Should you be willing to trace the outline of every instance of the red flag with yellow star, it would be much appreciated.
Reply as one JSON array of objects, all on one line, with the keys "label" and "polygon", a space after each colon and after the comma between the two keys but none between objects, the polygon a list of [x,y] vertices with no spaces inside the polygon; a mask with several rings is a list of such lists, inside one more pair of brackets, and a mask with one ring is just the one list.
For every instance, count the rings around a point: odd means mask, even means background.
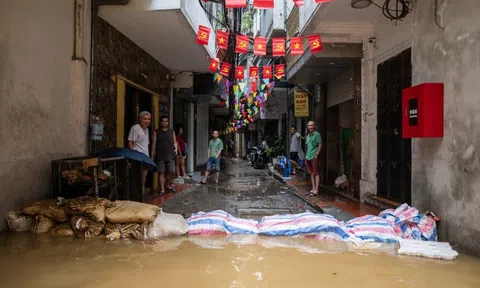
[{"label": "red flag with yellow star", "polygon": [[304,51],[303,50],[303,38],[301,37],[293,37],[291,38],[290,39],[290,53],[293,55],[302,55]]},{"label": "red flag with yellow star", "polygon": [[246,7],[247,5],[247,1],[245,0],[225,0],[226,9],[227,8],[237,8]]},{"label": "red flag with yellow star", "polygon": [[231,68],[231,64],[224,62],[223,62],[221,67],[220,74],[224,76],[227,76],[228,78]]},{"label": "red flag with yellow star", "polygon": [[236,38],[236,47],[235,52],[244,54],[248,53],[248,47],[249,39],[247,36],[241,35],[237,35]]},{"label": "red flag with yellow star", "polygon": [[276,69],[275,76],[278,78],[284,77],[285,75],[285,65],[283,64],[279,64],[275,67]]},{"label": "red flag with yellow star", "polygon": [[250,66],[249,71],[249,77],[252,78],[257,78],[258,76],[258,66]]},{"label": "red flag with yellow star", "polygon": [[212,58],[210,62],[209,69],[212,72],[217,72],[219,65],[219,60],[214,58]]},{"label": "red flag with yellow star", "polygon": [[263,74],[262,78],[264,79],[268,79],[272,78],[272,66],[263,66],[262,70]]},{"label": "red flag with yellow star", "polygon": [[254,8],[261,8],[259,9],[266,8],[274,8],[274,0],[254,0]]},{"label": "red flag with yellow star", "polygon": [[272,38],[272,46],[273,56],[285,56],[285,38]]},{"label": "red flag with yellow star", "polygon": [[217,47],[220,49],[225,49],[225,51],[228,47],[228,45],[229,33],[224,31],[218,30],[216,32],[216,37]]},{"label": "red flag with yellow star", "polygon": [[235,71],[235,79],[244,79],[244,73],[245,69],[244,66],[236,66]]},{"label": "red flag with yellow star", "polygon": [[266,55],[267,39],[264,37],[255,37],[254,42],[254,54],[257,55]]},{"label": "red flag with yellow star", "polygon": [[323,50],[323,46],[321,40],[320,35],[316,34],[318,35],[312,35],[308,36],[309,46],[310,44],[310,49],[312,54],[320,52]]},{"label": "red flag with yellow star", "polygon": [[210,32],[210,28],[200,25],[199,26],[197,34],[197,43],[203,45],[208,45],[208,43]]}]

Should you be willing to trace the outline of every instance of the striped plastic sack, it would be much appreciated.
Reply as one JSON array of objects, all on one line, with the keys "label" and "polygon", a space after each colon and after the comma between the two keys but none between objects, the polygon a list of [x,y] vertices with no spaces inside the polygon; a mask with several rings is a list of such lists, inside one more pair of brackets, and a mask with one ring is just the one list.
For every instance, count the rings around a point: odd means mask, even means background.
[{"label": "striped plastic sack", "polygon": [[308,235],[312,235],[324,233],[329,233],[329,238],[342,239],[346,239],[350,237],[348,233],[341,227],[339,222],[333,216],[324,214],[316,214],[309,212],[290,215],[278,215],[263,217],[259,223],[259,234],[273,236],[287,236]]},{"label": "striped plastic sack", "polygon": [[402,236],[394,229],[392,224],[385,219],[377,216],[367,215],[365,216],[356,218],[344,223],[343,228],[353,237],[357,240],[362,241],[368,241],[388,243],[397,243]]},{"label": "striped plastic sack", "polygon": [[220,210],[216,210],[208,213],[202,212],[197,213],[192,215],[191,217],[187,219],[187,223],[189,227],[188,235],[199,235],[197,234],[206,235],[223,235],[228,234],[227,230],[224,228],[224,224],[227,219],[229,214],[225,212]]}]

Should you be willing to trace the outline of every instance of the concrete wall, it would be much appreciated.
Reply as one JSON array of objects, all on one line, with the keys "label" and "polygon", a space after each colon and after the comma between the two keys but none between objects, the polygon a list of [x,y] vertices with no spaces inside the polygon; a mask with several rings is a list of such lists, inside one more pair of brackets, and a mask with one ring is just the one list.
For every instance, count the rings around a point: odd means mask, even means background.
[{"label": "concrete wall", "polygon": [[377,70],[377,65],[411,47],[413,23],[413,17],[410,13],[406,18],[396,24],[384,17],[380,18],[374,28],[374,42],[364,41],[364,56],[362,60],[362,79],[361,90],[362,120],[361,124],[362,138],[362,146],[360,191],[360,199],[363,201],[367,196],[377,194],[377,188],[376,174],[377,164],[377,133],[376,129],[377,121],[377,90],[376,86]]},{"label": "concrete wall", "polygon": [[[85,155],[87,147],[88,109],[88,73],[87,64],[90,60],[88,48],[83,53],[84,60],[72,61],[74,41],[74,0],[31,1],[24,0],[0,1],[0,102],[0,140],[2,147],[0,154],[0,185],[1,189],[0,214],[2,218],[0,222],[0,230],[6,229],[6,223],[3,217],[7,211],[19,209],[27,202],[48,196],[51,191],[51,161],[59,158]],[[89,13],[79,13],[84,19],[82,47],[89,47],[90,36],[89,21]],[[89,11],[88,0],[84,11]]]},{"label": "concrete wall", "polygon": [[196,159],[196,166],[200,166],[205,165],[207,161],[208,149],[208,143],[211,136],[209,130],[209,102],[199,102],[197,105],[197,109],[195,117],[196,119],[196,129],[195,127],[196,135],[196,151],[195,155]]},{"label": "concrete wall", "polygon": [[468,251],[480,254],[480,156],[479,152],[480,138],[480,80],[480,11],[477,0],[451,1],[439,1],[438,22],[444,27],[444,31],[435,25],[434,0],[417,1],[414,11],[414,29],[412,54],[413,72],[413,85],[428,82],[445,82],[445,120],[444,124],[445,134],[444,139],[414,139],[412,146],[413,153],[412,158],[412,204],[422,210],[430,210],[438,214],[441,219],[439,230],[441,239],[457,245]]}]

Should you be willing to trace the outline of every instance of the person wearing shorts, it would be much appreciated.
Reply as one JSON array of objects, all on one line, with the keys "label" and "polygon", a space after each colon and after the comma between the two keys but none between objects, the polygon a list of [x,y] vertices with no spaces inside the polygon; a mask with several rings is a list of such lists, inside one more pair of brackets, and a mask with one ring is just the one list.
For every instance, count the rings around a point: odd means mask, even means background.
[{"label": "person wearing shorts", "polygon": [[[290,160],[295,161],[293,162],[298,163],[299,158],[298,154],[301,148],[301,139],[305,139],[296,130],[296,128],[293,124],[290,131],[292,136],[291,138],[290,151]],[[296,175],[296,165],[294,165],[293,168],[292,175]]]},{"label": "person wearing shorts", "polygon": [[175,133],[172,129],[169,129],[169,119],[165,116],[161,116],[161,128],[156,130],[153,135],[152,146],[152,159],[154,159],[157,165],[157,172],[159,173],[160,191],[159,195],[162,196],[165,194],[165,185],[170,192],[175,192],[175,189],[170,184],[173,178],[175,171],[175,156],[178,151]]},{"label": "person wearing shorts", "polygon": [[218,185],[220,170],[220,156],[224,148],[222,140],[218,138],[219,134],[218,130],[214,130],[212,136],[213,137],[209,142],[208,157],[207,164],[207,168],[203,181],[199,182],[202,184],[206,184],[207,183],[207,179],[211,170],[213,170],[213,165],[215,165],[216,174],[216,178],[215,185]]},{"label": "person wearing shorts", "polygon": [[306,165],[308,173],[311,175],[312,190],[306,193],[307,196],[311,196],[318,195],[319,179],[319,162],[318,158],[320,154],[322,147],[322,141],[320,133],[316,129],[314,120],[307,123],[308,132],[309,132],[306,138],[306,144],[307,148],[306,157]]}]

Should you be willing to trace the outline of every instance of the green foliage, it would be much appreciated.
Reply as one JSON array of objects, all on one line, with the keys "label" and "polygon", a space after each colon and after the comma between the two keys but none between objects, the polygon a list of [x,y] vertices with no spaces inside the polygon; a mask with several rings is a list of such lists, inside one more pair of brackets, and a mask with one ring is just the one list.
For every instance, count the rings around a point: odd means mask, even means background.
[{"label": "green foliage", "polygon": [[242,33],[247,34],[245,33],[250,32],[253,26],[253,13],[250,11],[248,11],[243,14],[241,22],[241,27]]},{"label": "green foliage", "polygon": [[286,144],[285,139],[283,136],[277,137],[267,136],[266,135],[265,140],[270,148],[266,149],[266,154],[268,158],[270,158],[284,155],[285,153],[285,146]]}]

